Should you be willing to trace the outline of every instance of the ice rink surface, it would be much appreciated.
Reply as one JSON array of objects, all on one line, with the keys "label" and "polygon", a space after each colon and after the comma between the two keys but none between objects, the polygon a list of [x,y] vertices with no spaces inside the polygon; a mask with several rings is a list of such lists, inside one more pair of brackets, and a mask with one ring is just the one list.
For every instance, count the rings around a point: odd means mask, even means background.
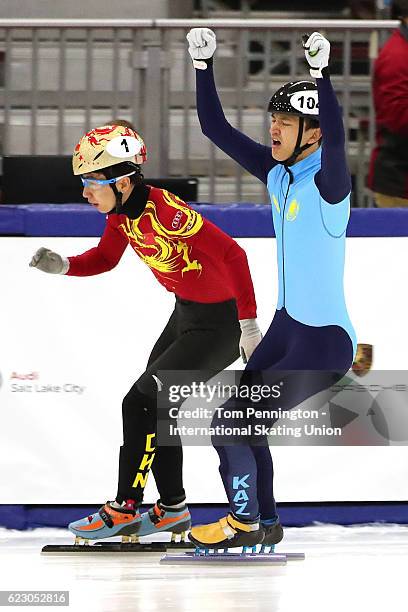
[{"label": "ice rink surface", "polygon": [[[173,610],[179,612],[207,611],[216,612],[230,611],[329,612],[368,611],[395,612],[408,610],[408,526],[379,524],[351,527],[320,525],[304,528],[286,528],[284,542],[277,546],[276,552],[305,552],[305,561],[291,561],[285,566],[234,566],[228,565],[212,567],[198,565],[185,567],[159,565],[162,553],[136,554],[111,554],[41,555],[41,549],[45,544],[73,543],[73,538],[63,529],[38,529],[30,531],[0,530],[0,590],[68,590],[70,594],[70,607],[45,607],[50,610],[65,610],[107,612],[139,611],[143,612]],[[29,605],[23,609],[35,609]]]}]

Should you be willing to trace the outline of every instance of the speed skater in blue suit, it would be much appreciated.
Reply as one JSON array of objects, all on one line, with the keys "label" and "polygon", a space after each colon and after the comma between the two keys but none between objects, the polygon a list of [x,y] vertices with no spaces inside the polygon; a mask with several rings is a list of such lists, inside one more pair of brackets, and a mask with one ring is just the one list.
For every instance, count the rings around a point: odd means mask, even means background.
[{"label": "speed skater in blue suit", "polygon": [[[186,35],[196,74],[197,110],[202,132],[218,147],[266,185],[270,196],[277,248],[279,291],[276,311],[269,329],[247,364],[243,379],[259,373],[270,380],[279,373],[286,372],[291,385],[280,405],[281,410],[289,410],[339,380],[351,367],[356,350],[356,336],[347,311],[343,285],[346,230],[350,213],[351,178],[346,159],[344,130],[340,108],[331,83],[329,71],[330,43],[322,34],[315,32],[302,41],[312,80],[300,80],[285,84],[270,99],[268,110],[271,115],[271,147],[259,144],[231,126],[226,119],[216,89],[213,71],[213,56],[216,49],[216,34],[207,28],[194,28]],[[273,464],[266,435],[255,443],[244,437],[236,443],[220,435],[211,439],[220,457],[220,472],[230,506],[230,513],[216,523],[193,527],[189,537],[196,545],[209,548],[223,548],[277,543],[284,537],[273,493]],[[213,424],[223,424],[222,415]]]}]

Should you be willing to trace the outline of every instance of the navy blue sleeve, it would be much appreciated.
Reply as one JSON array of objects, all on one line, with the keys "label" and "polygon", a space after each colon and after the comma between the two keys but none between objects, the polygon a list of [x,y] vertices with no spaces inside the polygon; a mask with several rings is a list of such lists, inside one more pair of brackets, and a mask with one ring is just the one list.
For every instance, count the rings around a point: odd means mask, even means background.
[{"label": "navy blue sleeve", "polygon": [[212,142],[249,172],[266,184],[269,171],[277,163],[272,157],[271,148],[256,142],[231,126],[225,117],[216,89],[212,65],[209,62],[206,70],[196,69],[197,101],[197,112],[203,134],[209,138]]},{"label": "navy blue sleeve", "polygon": [[333,204],[341,202],[351,192],[351,178],[347,163],[345,148],[345,136],[341,110],[339,105],[328,74],[321,78],[317,79],[320,127],[322,132],[322,153],[321,170],[315,175],[315,182],[321,195],[328,203]]}]

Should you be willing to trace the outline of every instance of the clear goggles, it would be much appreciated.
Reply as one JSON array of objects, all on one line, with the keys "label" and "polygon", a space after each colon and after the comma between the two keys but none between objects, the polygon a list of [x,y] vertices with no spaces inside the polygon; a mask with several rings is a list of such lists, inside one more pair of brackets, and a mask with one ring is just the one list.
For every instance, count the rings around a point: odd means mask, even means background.
[{"label": "clear goggles", "polygon": [[88,178],[80,177],[82,182],[83,186],[95,190],[102,189],[106,185],[112,184],[121,179],[133,175],[136,171],[129,172],[130,173],[109,179],[100,179]]}]

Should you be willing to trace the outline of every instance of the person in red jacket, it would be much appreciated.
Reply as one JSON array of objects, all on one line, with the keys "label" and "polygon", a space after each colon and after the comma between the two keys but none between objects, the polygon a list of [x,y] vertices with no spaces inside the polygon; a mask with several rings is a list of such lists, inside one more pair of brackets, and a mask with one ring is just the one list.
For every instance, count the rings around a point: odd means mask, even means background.
[{"label": "person in red jacket", "polygon": [[384,207],[395,207],[408,206],[408,159],[407,150],[408,128],[408,0],[397,0],[394,4],[393,10],[401,20],[401,25],[391,36],[380,52],[375,64],[373,82],[373,92],[376,117],[376,145],[372,152],[368,180],[368,186],[373,191],[377,206]]},{"label": "person in red jacket", "polygon": [[[106,226],[98,245],[83,254],[66,258],[43,247],[34,254],[30,265],[45,272],[87,277],[109,271],[117,265],[128,245],[145,262],[161,285],[175,295],[175,308],[165,328],[152,350],[144,373],[139,377],[123,400],[123,442],[119,456],[119,479],[116,500],[107,503],[95,514],[70,524],[69,528],[78,538],[97,539],[119,535],[146,535],[160,531],[184,532],[191,524],[182,481],[182,445],[161,446],[156,443],[158,370],[206,370],[221,371],[237,359],[240,352],[246,361],[262,338],[256,320],[256,303],[251,276],[245,252],[235,241],[173,194],[145,183],[140,167],[146,160],[146,148],[142,139],[128,122],[118,121],[113,124],[94,129],[82,137],[74,152],[73,163],[74,174],[80,176],[84,186],[83,194],[90,204],[106,216]],[[152,509],[142,515],[138,512],[150,468],[153,472],[160,498]],[[149,309],[140,324],[149,324]]]}]

